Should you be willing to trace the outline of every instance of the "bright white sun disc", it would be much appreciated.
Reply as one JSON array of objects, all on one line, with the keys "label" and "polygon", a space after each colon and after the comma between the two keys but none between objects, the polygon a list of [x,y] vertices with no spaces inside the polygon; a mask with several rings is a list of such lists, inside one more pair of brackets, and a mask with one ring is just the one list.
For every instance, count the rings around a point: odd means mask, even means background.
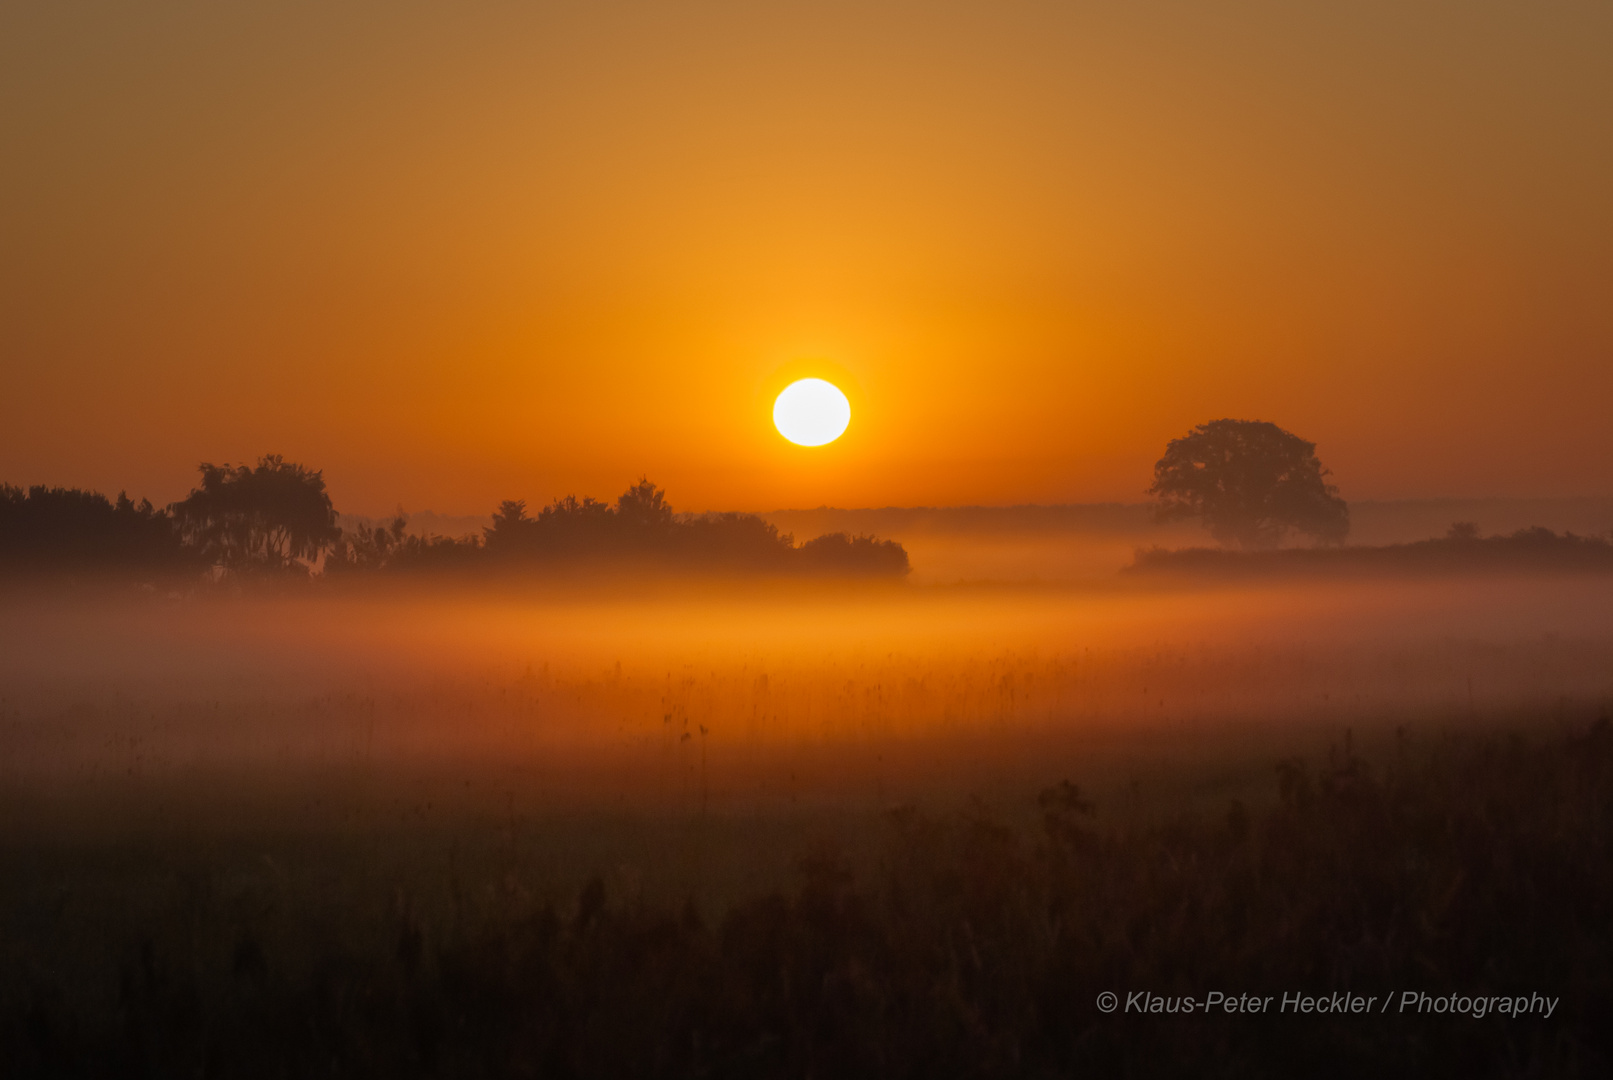
[{"label": "bright white sun disc", "polygon": [[820,446],[832,442],[843,434],[849,424],[851,410],[848,399],[836,386],[822,379],[810,378],[797,381],[785,388],[776,399],[773,411],[774,422],[780,434],[793,443],[804,446]]}]

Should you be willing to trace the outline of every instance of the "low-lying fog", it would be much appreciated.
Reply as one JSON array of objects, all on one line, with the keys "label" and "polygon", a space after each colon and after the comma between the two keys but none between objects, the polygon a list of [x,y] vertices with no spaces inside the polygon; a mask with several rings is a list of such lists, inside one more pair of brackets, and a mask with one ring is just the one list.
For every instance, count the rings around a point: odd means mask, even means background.
[{"label": "low-lying fog", "polygon": [[1161,758],[1260,757],[1264,769],[1285,752],[1314,752],[1343,733],[1504,723],[1520,715],[1577,723],[1613,701],[1613,579],[1563,576],[1493,580],[1282,585],[1236,589],[650,584],[597,594],[390,589],[386,594],[8,601],[0,619],[0,787],[20,804],[67,814],[79,795],[154,792],[170,782],[272,785],[319,773],[359,803],[388,775],[495,776],[502,798],[541,805],[638,805],[740,812],[814,799],[888,803],[943,787],[962,794],[1016,777],[1041,785],[1071,774],[1097,787],[1124,779],[1100,749]]}]

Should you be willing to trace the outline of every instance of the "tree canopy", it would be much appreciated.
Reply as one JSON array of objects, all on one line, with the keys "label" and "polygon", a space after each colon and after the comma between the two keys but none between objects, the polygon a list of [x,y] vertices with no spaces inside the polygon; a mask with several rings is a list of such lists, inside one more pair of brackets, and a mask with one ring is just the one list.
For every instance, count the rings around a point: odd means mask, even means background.
[{"label": "tree canopy", "polygon": [[106,570],[152,572],[181,570],[195,565],[169,517],[146,500],[136,504],[123,492],[114,501],[97,492],[37,485],[26,489],[0,484],[0,571],[8,568],[57,571]]},{"label": "tree canopy", "polygon": [[1223,419],[1199,425],[1185,437],[1171,440],[1163,457],[1156,463],[1154,482],[1148,493],[1158,498],[1160,520],[1199,518],[1218,541],[1256,549],[1277,547],[1290,531],[1308,535],[1323,543],[1341,543],[1349,531],[1349,511],[1315,454],[1315,445],[1269,422]]},{"label": "tree canopy", "polygon": [[320,471],[283,460],[280,455],[266,455],[254,466],[201,464],[202,485],[169,508],[186,542],[196,547],[213,564],[228,570],[307,571],[342,538],[336,515]]}]

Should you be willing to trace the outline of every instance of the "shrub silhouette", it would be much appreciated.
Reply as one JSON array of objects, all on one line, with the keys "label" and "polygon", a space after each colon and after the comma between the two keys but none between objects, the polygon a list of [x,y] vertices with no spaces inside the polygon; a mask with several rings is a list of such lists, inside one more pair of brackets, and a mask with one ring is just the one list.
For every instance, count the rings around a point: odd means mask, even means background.
[{"label": "shrub silhouette", "polygon": [[326,574],[341,577],[356,573],[386,570],[424,572],[462,570],[475,566],[482,552],[482,542],[478,537],[457,538],[406,533],[408,518],[400,511],[387,526],[370,526],[362,523],[351,529],[344,528],[324,561],[323,569]]},{"label": "shrub silhouette", "polygon": [[869,535],[852,536],[843,532],[822,535],[801,545],[799,558],[807,568],[819,572],[898,576],[907,574],[910,568],[907,553],[901,545],[893,541],[881,541]]}]

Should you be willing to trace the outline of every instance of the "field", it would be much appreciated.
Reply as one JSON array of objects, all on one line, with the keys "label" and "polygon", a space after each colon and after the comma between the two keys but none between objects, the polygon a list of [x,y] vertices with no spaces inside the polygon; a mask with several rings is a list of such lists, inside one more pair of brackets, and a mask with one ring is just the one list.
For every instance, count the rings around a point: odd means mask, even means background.
[{"label": "field", "polygon": [[[1602,1073],[1608,977],[1613,581],[1560,576],[1268,586],[866,586],[637,582],[607,592],[535,587],[245,596],[10,597],[0,616],[0,795],[4,800],[0,1036],[19,1075],[1060,1075],[1090,1067],[1121,1074],[1382,1069],[1456,1075]],[[1361,1016],[1102,1013],[1094,1001],[1103,990],[1167,996],[1320,994],[1541,995],[1555,1000],[1552,1017],[1399,1012]]]}]

